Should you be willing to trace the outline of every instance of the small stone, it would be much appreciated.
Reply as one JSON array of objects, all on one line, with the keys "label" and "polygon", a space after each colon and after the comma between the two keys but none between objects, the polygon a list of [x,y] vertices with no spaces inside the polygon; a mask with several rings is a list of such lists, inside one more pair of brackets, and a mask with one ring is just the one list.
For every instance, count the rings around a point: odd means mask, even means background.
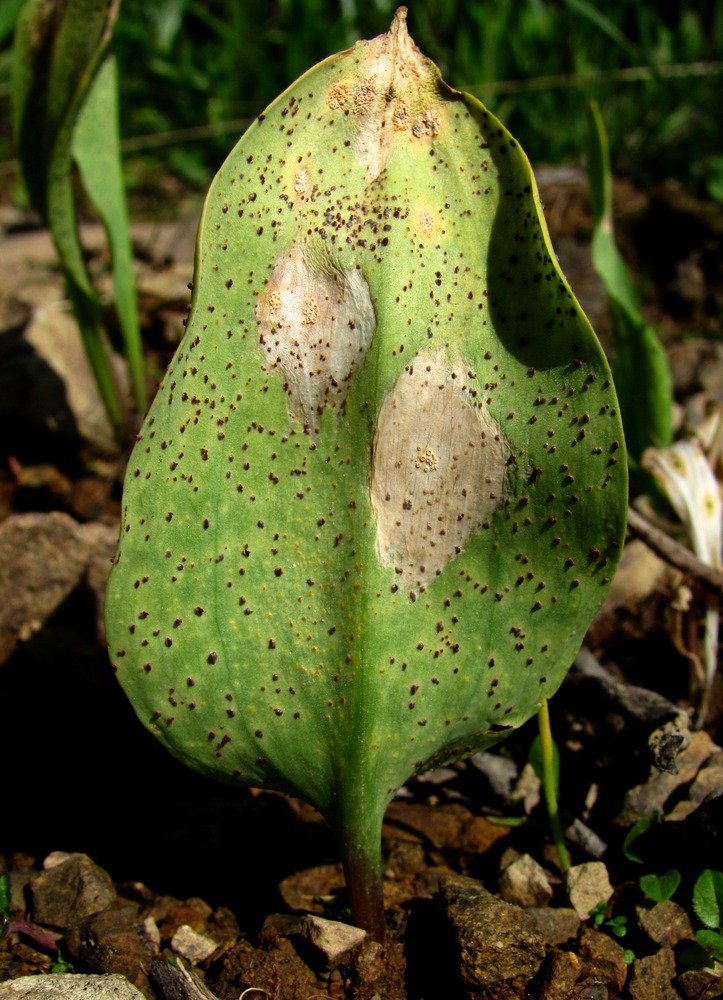
[{"label": "small stone", "polygon": [[571,908],[555,907],[547,907],[539,908],[531,907],[526,911],[535,921],[538,930],[547,944],[554,946],[561,944],[575,937],[579,930],[581,921],[575,910]]},{"label": "small stone", "polygon": [[366,932],[359,928],[310,914],[306,916],[302,923],[302,935],[320,954],[326,966],[330,967],[337,964],[345,955],[364,941],[366,937]]},{"label": "small stone", "polygon": [[581,964],[577,955],[572,952],[553,950],[547,957],[541,970],[540,981],[539,1000],[567,1000],[572,994],[572,990],[582,970]]},{"label": "small stone", "polygon": [[0,984],[0,1000],[59,1000],[145,1000],[145,996],[122,975],[99,975],[55,974],[50,976],[27,976]]},{"label": "small stone", "polygon": [[50,855],[51,865],[33,879],[31,883],[33,898],[33,918],[36,923],[54,927],[67,928],[82,921],[85,917],[106,909],[112,905],[116,898],[116,892],[111,877],[85,854],[78,853],[67,856],[58,861],[57,857]]},{"label": "small stone", "polygon": [[583,932],[580,940],[579,957],[583,966],[580,980],[609,987],[615,995],[622,990],[628,976],[628,967],[624,957],[624,948],[606,934],[587,928]]},{"label": "small stone", "polygon": [[533,918],[523,910],[499,899],[488,892],[478,880],[462,876],[448,876],[440,879],[440,898],[460,955],[460,977],[465,984],[475,990],[492,988],[510,980],[528,981],[537,973],[545,954],[545,945]]},{"label": "small stone", "polygon": [[571,903],[581,920],[587,920],[591,911],[603,900],[607,903],[613,892],[605,864],[599,861],[592,861],[571,867],[566,876],[566,882],[567,890]]},{"label": "small stone", "polygon": [[195,931],[188,925],[184,924],[180,926],[171,939],[170,946],[172,950],[186,958],[192,963],[200,963],[210,956],[218,947],[217,943],[212,939]]},{"label": "small stone", "polygon": [[68,929],[65,938],[65,948],[72,959],[95,972],[102,973],[116,973],[124,976],[142,989],[147,985],[147,978],[143,970],[149,968],[153,958],[158,953],[158,947],[146,937],[143,922],[139,919],[137,908],[131,903],[89,915],[78,924]]},{"label": "small stone", "polygon": [[707,1000],[723,997],[723,978],[719,973],[706,969],[689,969],[678,976],[676,982],[681,994],[688,1000],[698,1000],[703,997]]},{"label": "small stone", "polygon": [[545,872],[541,865],[528,854],[524,854],[505,869],[499,881],[499,891],[506,902],[522,907],[544,907],[552,900],[553,891]]},{"label": "small stone", "polygon": [[662,948],[652,955],[637,959],[633,961],[632,977],[628,987],[631,1000],[648,1000],[653,997],[657,1000],[678,1000],[679,995],[672,985],[672,980],[676,973],[676,966],[674,952],[669,948]]},{"label": "small stone", "polygon": [[665,947],[673,947],[683,940],[694,940],[694,932],[687,912],[680,906],[671,900],[667,900],[648,908],[640,905],[636,909],[639,925],[652,941]]}]

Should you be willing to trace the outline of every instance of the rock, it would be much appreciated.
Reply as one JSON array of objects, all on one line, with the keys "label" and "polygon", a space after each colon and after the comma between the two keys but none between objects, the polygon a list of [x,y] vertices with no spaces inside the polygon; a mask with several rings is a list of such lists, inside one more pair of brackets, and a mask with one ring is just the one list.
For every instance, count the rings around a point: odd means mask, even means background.
[{"label": "rock", "polygon": [[628,987],[631,1000],[649,1000],[653,997],[657,1000],[678,1000],[679,994],[671,984],[676,972],[675,956],[671,948],[663,948],[651,955],[633,961],[632,977]]},{"label": "rock", "polygon": [[313,947],[323,960],[327,968],[335,965],[354,948],[361,944],[367,936],[365,931],[359,928],[315,915],[307,915],[302,922],[302,935]]},{"label": "rock", "polygon": [[187,968],[181,959],[170,958],[165,954],[154,961],[149,971],[149,977],[154,989],[153,996],[163,998],[163,1000],[218,1000],[191,968]]},{"label": "rock", "polygon": [[194,930],[189,925],[185,924],[180,926],[171,939],[170,946],[173,951],[183,956],[193,963],[199,963],[211,956],[218,946],[213,939]]},{"label": "rock", "polygon": [[723,786],[723,750],[715,751],[707,762],[699,771],[694,782],[688,790],[685,799],[677,803],[670,813],[668,819],[673,820],[680,820],[685,819],[695,811],[707,797],[720,791]]},{"label": "rock", "polygon": [[68,930],[65,939],[67,953],[75,960],[95,972],[121,974],[143,990],[147,987],[148,981],[144,970],[149,968],[158,950],[157,945],[146,937],[143,922],[139,917],[137,907],[131,903],[93,914]]},{"label": "rock", "polygon": [[547,944],[554,945],[562,944],[576,936],[579,930],[581,921],[575,910],[570,908],[556,907],[549,907],[537,908],[531,907],[526,911],[534,920],[538,930]]},{"label": "rock", "polygon": [[54,927],[67,928],[78,923],[89,915],[107,909],[116,900],[116,892],[111,877],[85,854],[78,853],[64,856],[59,861],[57,855],[51,855],[46,861],[46,869],[35,877],[31,883],[33,898],[33,919],[38,923]]},{"label": "rock", "polygon": [[553,891],[546,874],[541,865],[528,854],[524,854],[506,867],[499,880],[499,891],[506,902],[522,907],[542,907],[549,903],[552,898]]},{"label": "rock", "polygon": [[440,897],[460,958],[460,978],[465,985],[475,990],[491,988],[512,980],[518,981],[521,987],[537,973],[545,954],[545,944],[533,918],[523,910],[499,899],[488,892],[479,881],[463,876],[448,876],[440,880]]},{"label": "rock", "polygon": [[547,957],[542,968],[540,977],[539,1000],[569,1000],[574,986],[583,969],[578,956],[572,952],[553,950]]},{"label": "rock", "polygon": [[0,1000],[58,1000],[145,1000],[144,994],[121,975],[97,975],[55,974],[51,976],[26,976],[0,985]]},{"label": "rock", "polygon": [[326,864],[292,873],[279,883],[278,890],[286,906],[292,911],[310,912],[320,914],[324,912],[323,899],[330,894],[334,898],[335,894],[344,889],[344,878],[341,864]]},{"label": "rock", "polygon": [[28,513],[11,515],[0,524],[0,592],[4,595],[0,607],[0,664],[8,659],[18,642],[27,640],[37,631],[81,580],[90,556],[90,547],[79,524],[66,514],[55,511],[47,513]]},{"label": "rock", "polygon": [[623,807],[615,822],[622,826],[631,826],[644,816],[655,810],[663,812],[665,804],[676,789],[693,781],[702,766],[719,749],[705,731],[701,730],[692,734],[690,744],[676,759],[677,773],[653,770],[647,781],[629,790],[626,794]]},{"label": "rock", "polygon": [[587,928],[583,931],[580,941],[579,955],[582,965],[582,970],[578,985],[584,982],[608,987],[615,996],[622,990],[628,976],[628,967],[624,957],[624,948],[605,933]]},{"label": "rock", "polygon": [[606,866],[601,861],[591,861],[570,868],[566,876],[566,882],[567,890],[571,903],[581,920],[587,920],[591,911],[603,900],[609,900],[613,892],[609,879]]},{"label": "rock", "polygon": [[[66,398],[77,428],[82,437],[103,454],[116,454],[118,445],[104,406],[74,319],[63,301],[44,302],[36,307],[31,320],[24,332],[24,336],[35,352],[55,373],[64,385]],[[108,351],[114,378],[124,400],[128,398],[128,379],[125,362],[114,351]]]},{"label": "rock", "polygon": [[651,907],[637,906],[636,911],[639,925],[652,941],[665,947],[672,948],[683,940],[694,940],[695,935],[687,912],[680,906],[671,900],[666,900]]},{"label": "rock", "polygon": [[723,997],[723,978],[719,973],[706,969],[690,969],[681,974],[676,981],[681,994],[689,1000],[698,1000],[703,997],[707,1000]]}]

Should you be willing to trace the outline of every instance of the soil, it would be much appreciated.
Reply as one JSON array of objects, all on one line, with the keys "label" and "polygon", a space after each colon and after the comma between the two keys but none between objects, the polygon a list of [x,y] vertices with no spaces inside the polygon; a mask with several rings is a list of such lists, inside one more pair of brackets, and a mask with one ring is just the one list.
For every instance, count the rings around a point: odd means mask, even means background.
[{"label": "soil", "polygon": [[[345,920],[344,887],[334,843],[322,819],[304,804],[270,792],[229,790],[189,771],[166,754],[139,724],[108,667],[98,614],[117,530],[125,456],[112,452],[98,420],[73,409],[82,378],[73,367],[62,376],[43,347],[38,325],[58,331],[67,318],[49,242],[30,217],[6,206],[2,211],[4,276],[0,280],[0,398],[3,462],[0,472],[0,573],[5,607],[0,616],[0,693],[3,760],[0,874],[8,871],[13,891],[9,930],[0,944],[0,981],[68,966],[79,972],[122,972],[150,998],[201,997],[204,988],[219,998],[386,1000],[529,997],[533,1000],[722,996],[723,979],[690,956],[697,922],[690,903],[695,879],[705,867],[723,868],[723,683],[717,678],[705,727],[690,731],[696,696],[690,672],[710,591],[632,541],[612,596],[589,632],[583,653],[551,705],[553,732],[560,751],[561,804],[573,865],[603,862],[612,893],[596,919],[576,916],[551,839],[538,781],[528,763],[536,722],[514,733],[495,756],[485,755],[406,783],[390,807],[384,833],[388,943],[384,952],[368,941],[336,961],[324,958],[311,944],[305,914]],[[673,364],[679,433],[709,433],[723,406],[723,214],[719,206],[697,201],[673,185],[644,193],[620,182],[616,190],[619,240],[646,288],[649,318],[660,332]],[[162,373],[183,329],[197,206],[173,224],[135,226],[148,372]],[[574,172],[541,171],[540,180],[550,229],[564,269],[605,344],[611,343],[604,295],[589,262],[590,223],[584,180]],[[511,904],[517,944],[523,932],[542,942],[538,966],[517,976],[473,969],[460,904],[476,885],[474,906]],[[37,878],[47,856],[57,851],[84,854],[113,881],[112,901],[96,913],[74,909],[54,923],[39,913]],[[663,914],[643,896],[639,876],[673,868],[681,872],[681,886]],[[503,873],[527,854],[540,865],[547,888],[533,903]],[[656,809],[661,818],[639,842],[642,864],[631,860],[624,842],[633,824]],[[175,936],[184,925],[212,941],[213,951],[202,957]],[[104,282],[106,265],[96,228],[85,231],[93,268]],[[167,955],[185,954],[196,978],[171,982]]]}]

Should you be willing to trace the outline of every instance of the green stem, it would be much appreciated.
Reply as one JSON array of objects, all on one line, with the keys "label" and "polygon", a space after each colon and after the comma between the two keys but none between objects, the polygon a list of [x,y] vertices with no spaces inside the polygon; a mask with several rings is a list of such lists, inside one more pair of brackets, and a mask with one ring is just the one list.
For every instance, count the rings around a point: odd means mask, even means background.
[{"label": "green stem", "polygon": [[570,857],[564,841],[564,835],[559,815],[554,763],[554,755],[548,702],[545,698],[538,711],[538,719],[540,738],[540,745],[542,760],[542,783],[552,835],[557,852],[561,871],[565,874],[571,867]]},{"label": "green stem", "polygon": [[385,807],[385,803],[379,808],[372,807],[363,794],[354,798],[350,797],[340,804],[335,821],[331,822],[339,844],[344,870],[352,923],[366,931],[372,939],[384,944],[386,935],[383,889],[381,830]]}]

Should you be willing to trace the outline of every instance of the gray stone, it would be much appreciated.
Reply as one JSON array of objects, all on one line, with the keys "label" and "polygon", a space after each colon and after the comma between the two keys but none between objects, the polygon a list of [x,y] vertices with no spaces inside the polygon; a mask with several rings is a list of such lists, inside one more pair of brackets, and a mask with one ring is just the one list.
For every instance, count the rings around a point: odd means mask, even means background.
[{"label": "gray stone", "polygon": [[116,900],[116,893],[111,877],[85,854],[77,853],[66,856],[58,863],[57,857],[50,855],[50,866],[31,881],[33,897],[33,919],[37,923],[54,927],[67,928],[78,923],[89,915],[107,909]]},{"label": "gray stone", "polygon": [[8,982],[0,984],[0,1000],[145,1000],[145,996],[122,975],[93,975],[55,974],[47,976],[27,976]]},{"label": "gray stone", "polygon": [[603,900],[607,903],[613,892],[605,864],[596,860],[571,867],[566,876],[566,885],[571,904],[582,921],[588,919],[591,911]]},{"label": "gray stone", "polygon": [[555,907],[547,907],[539,908],[531,907],[526,911],[534,920],[540,933],[548,945],[555,945],[562,944],[576,936],[580,927],[581,921],[575,910],[571,908]]},{"label": "gray stone", "polygon": [[327,968],[335,965],[354,948],[361,944],[367,936],[365,931],[356,927],[310,914],[305,917],[302,923],[302,935],[319,952]]},{"label": "gray stone", "polygon": [[549,903],[552,898],[553,892],[545,872],[541,865],[528,854],[524,854],[506,867],[499,880],[499,891],[506,902],[522,907],[542,907]]},{"label": "gray stone", "polygon": [[90,558],[90,544],[86,540],[81,526],[67,514],[56,511],[45,513],[12,514],[0,524],[0,592],[4,596],[0,605],[0,664],[8,659],[17,644],[30,638],[43,624],[80,581]]},{"label": "gray stone", "polygon": [[203,961],[211,955],[218,947],[217,943],[211,938],[195,931],[189,925],[185,924],[179,927],[171,939],[170,946],[172,950],[186,958],[193,963],[198,963]]},{"label": "gray stone", "polygon": [[477,990],[494,987],[509,980],[526,982],[537,973],[545,954],[545,944],[533,918],[523,910],[499,899],[491,894],[475,879],[456,875],[441,878],[439,892],[446,916],[460,954],[460,977],[467,986]]}]

